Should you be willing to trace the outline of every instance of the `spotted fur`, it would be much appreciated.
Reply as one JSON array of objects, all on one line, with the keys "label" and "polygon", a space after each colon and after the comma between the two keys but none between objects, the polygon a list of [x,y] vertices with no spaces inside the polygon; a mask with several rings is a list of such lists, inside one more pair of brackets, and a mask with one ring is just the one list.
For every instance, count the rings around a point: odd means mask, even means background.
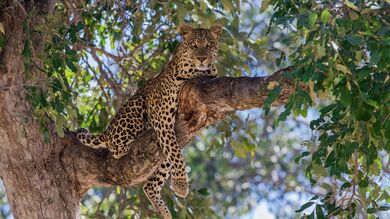
[{"label": "spotted fur", "polygon": [[171,176],[171,188],[179,197],[186,197],[189,191],[188,176],[185,170],[185,163],[174,132],[175,116],[178,104],[178,94],[185,80],[204,75],[214,76],[217,72],[213,62],[217,55],[218,51],[218,41],[221,33],[222,27],[217,24],[209,29],[201,28],[193,28],[187,25],[182,25],[179,30],[184,40],[178,45],[175,53],[168,64],[162,69],[161,73],[149,81],[145,87],[137,91],[135,95],[128,100],[121,108],[105,131],[99,135],[92,135],[85,129],[79,129],[77,132],[78,139],[85,145],[95,148],[107,148],[112,152],[113,156],[118,159],[125,155],[129,149],[129,145],[138,135],[150,126],[156,131],[158,138],[158,144],[162,149],[166,159],[144,185],[144,191],[156,210],[161,214],[164,219],[170,219],[171,215],[161,196],[161,190],[165,181]]}]

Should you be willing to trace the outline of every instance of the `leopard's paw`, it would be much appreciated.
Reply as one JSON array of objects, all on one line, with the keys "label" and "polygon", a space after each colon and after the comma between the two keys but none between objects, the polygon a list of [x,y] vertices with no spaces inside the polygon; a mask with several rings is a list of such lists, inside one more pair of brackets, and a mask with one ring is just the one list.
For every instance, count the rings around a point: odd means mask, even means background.
[{"label": "leopard's paw", "polygon": [[76,134],[85,134],[90,132],[86,129],[84,128],[80,128],[76,130]]},{"label": "leopard's paw", "polygon": [[170,186],[171,190],[173,190],[177,196],[178,196],[182,198],[188,197],[187,196],[189,192],[189,183],[187,179],[183,178],[171,178]]}]

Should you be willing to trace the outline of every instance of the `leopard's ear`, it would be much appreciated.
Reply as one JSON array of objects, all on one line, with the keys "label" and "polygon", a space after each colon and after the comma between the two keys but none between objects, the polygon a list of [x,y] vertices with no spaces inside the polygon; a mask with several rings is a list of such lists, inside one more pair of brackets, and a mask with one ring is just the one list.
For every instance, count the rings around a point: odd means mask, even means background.
[{"label": "leopard's ear", "polygon": [[193,27],[187,24],[183,24],[179,26],[179,33],[184,37],[188,36],[192,31],[193,29]]},{"label": "leopard's ear", "polygon": [[212,35],[217,39],[219,39],[221,35],[223,26],[220,24],[216,24],[214,25],[209,29]]}]

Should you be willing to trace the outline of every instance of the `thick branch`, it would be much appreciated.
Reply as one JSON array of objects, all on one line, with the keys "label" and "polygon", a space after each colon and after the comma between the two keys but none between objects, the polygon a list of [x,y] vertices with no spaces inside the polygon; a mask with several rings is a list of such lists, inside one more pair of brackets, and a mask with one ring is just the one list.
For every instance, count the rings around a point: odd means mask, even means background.
[{"label": "thick branch", "polygon": [[[178,142],[182,148],[202,129],[206,126],[221,120],[229,113],[239,110],[262,107],[269,93],[269,88],[276,83],[281,84],[282,90],[280,97],[272,104],[276,107],[286,102],[289,95],[293,93],[294,88],[290,82],[281,75],[291,69],[290,67],[279,71],[271,76],[254,78],[244,77],[235,78],[223,77],[213,79],[205,77],[193,79],[185,84],[180,94],[180,101],[179,112],[177,116],[176,131]],[[119,160],[113,159],[107,150],[94,150],[80,144],[76,138],[74,132],[68,132],[66,136],[63,140],[65,147],[62,158],[65,167],[74,181],[78,183],[79,187],[80,197],[89,187],[96,186],[127,185],[128,186],[138,185],[145,181],[153,172],[158,164],[163,161],[163,156],[156,144],[157,140],[154,132],[150,130],[142,134],[137,140],[132,143],[130,152],[126,156]]]}]

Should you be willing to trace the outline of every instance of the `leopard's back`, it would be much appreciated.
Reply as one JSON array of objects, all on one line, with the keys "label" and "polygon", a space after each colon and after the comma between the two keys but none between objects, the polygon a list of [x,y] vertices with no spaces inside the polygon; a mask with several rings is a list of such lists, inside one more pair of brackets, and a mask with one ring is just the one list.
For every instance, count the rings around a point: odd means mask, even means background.
[{"label": "leopard's back", "polygon": [[108,148],[112,153],[115,158],[119,158],[123,156],[128,153],[130,143],[136,139],[138,135],[144,131],[148,127],[147,120],[145,104],[145,99],[144,95],[136,94],[131,98],[120,108],[115,116],[110,123],[106,130],[101,134],[97,135],[93,135],[84,129],[79,129],[77,132],[77,137],[84,145],[89,146],[95,148]]}]

